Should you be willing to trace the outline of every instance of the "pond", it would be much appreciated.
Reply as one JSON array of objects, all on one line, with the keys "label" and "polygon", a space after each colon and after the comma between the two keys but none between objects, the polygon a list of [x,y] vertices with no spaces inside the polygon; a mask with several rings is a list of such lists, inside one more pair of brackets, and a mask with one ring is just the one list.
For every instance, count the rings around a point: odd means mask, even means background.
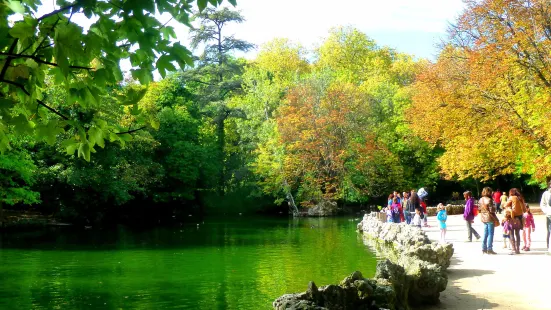
[{"label": "pond", "polygon": [[328,218],[284,219],[243,217],[235,219],[210,219],[176,228],[159,228],[139,231],[122,228],[113,230],[55,229],[31,233],[4,233],[0,237],[0,309],[239,309],[271,309],[271,301],[283,294],[306,290],[308,281],[313,280],[319,286],[338,282],[355,270],[361,270],[367,278],[374,274],[377,259],[363,243],[355,231],[356,220],[349,218]]}]

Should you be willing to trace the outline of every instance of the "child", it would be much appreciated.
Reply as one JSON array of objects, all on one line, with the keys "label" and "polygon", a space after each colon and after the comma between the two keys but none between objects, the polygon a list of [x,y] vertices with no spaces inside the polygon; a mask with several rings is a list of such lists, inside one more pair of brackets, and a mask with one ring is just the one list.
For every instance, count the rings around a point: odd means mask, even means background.
[{"label": "child", "polygon": [[440,240],[441,243],[446,243],[445,239],[446,231],[447,225],[446,227],[447,213],[443,204],[439,203],[437,207],[438,212],[437,214],[437,218],[439,222],[440,226],[441,235]]},{"label": "child", "polygon": [[508,214],[510,218],[510,211],[506,211],[506,214],[504,218],[502,219],[501,224],[501,225],[503,229],[503,241],[504,245],[503,247],[504,249],[511,248],[510,245],[509,238],[510,240],[509,232],[506,228],[505,226],[507,221],[507,216]]},{"label": "child", "polygon": [[523,250],[526,251],[530,251],[531,241],[531,232],[535,232],[535,222],[528,205],[526,205],[526,214],[525,212],[523,216],[524,218],[524,225],[523,234],[524,246]]},{"label": "child", "polygon": [[[512,242],[513,242],[510,237],[510,235],[513,230],[513,222],[512,218],[511,213],[510,211],[506,211],[506,213],[505,217],[502,221],[502,224],[504,237],[504,241],[508,239],[509,239],[511,252],[509,254],[514,256],[515,252],[514,250],[515,246]],[[505,237],[506,233],[508,237]]]},{"label": "child", "polygon": [[411,225],[416,226],[420,228],[421,228],[422,222],[422,212],[420,208],[416,208],[415,210],[415,214],[411,222]]},{"label": "child", "polygon": [[390,207],[392,214],[394,224],[395,223],[400,223],[400,202],[399,204],[397,197],[393,198],[393,202],[391,206]]},{"label": "child", "polygon": [[393,207],[389,206],[384,209],[386,210],[385,212],[387,216],[387,222],[390,223],[394,223],[394,217],[393,215],[392,208]]}]

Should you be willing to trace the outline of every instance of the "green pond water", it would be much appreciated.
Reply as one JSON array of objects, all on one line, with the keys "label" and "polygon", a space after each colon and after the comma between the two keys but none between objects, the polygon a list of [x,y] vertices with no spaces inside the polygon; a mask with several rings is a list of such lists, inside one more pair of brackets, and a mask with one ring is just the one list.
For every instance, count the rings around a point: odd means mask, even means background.
[{"label": "green pond water", "polygon": [[24,233],[3,233],[0,237],[0,309],[271,309],[271,301],[283,294],[306,290],[308,281],[313,280],[319,286],[338,282],[355,270],[361,270],[367,278],[375,272],[376,258],[363,243],[355,231],[356,221],[346,218],[312,219],[274,219],[260,218],[208,219],[202,225],[188,224],[178,228],[162,228],[137,231],[123,228],[111,230],[50,229],[42,232]]}]

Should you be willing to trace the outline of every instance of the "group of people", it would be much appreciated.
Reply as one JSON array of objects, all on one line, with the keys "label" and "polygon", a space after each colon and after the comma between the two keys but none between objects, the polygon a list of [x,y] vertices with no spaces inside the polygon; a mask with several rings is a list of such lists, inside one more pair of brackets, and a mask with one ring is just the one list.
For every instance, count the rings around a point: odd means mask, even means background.
[{"label": "group of people", "polygon": [[[482,252],[485,254],[497,254],[493,250],[493,242],[495,227],[502,226],[504,241],[504,248],[511,248],[510,255],[520,254],[521,236],[522,231],[523,246],[522,251],[530,251],[531,245],[531,234],[535,229],[535,225],[534,218],[520,191],[516,188],[509,189],[508,198],[506,193],[495,195],[490,187],[485,187],[482,192],[482,196],[479,200],[477,205],[470,191],[465,191],[464,196],[466,202],[463,216],[467,227],[467,241],[471,243],[473,235],[480,240],[480,235],[472,226],[475,216],[480,213],[480,219],[484,226],[484,232],[482,244]],[[497,216],[496,212],[500,213],[504,211],[505,215],[500,222]]]},{"label": "group of people", "polygon": [[395,191],[389,195],[387,206],[382,209],[381,212],[385,212],[387,216],[387,222],[395,223],[399,223],[403,222],[420,227],[424,226],[428,228],[428,224],[426,214],[426,210],[427,206],[425,200],[428,194],[424,188],[421,188],[417,191],[413,189],[408,192],[404,192],[401,194],[397,191]]},{"label": "group of people", "polygon": [[[477,202],[470,191],[464,192],[465,204],[463,217],[466,223],[467,231],[467,242],[472,242],[473,235],[477,240],[482,238],[473,226],[475,217],[479,216],[480,220],[483,224],[482,249],[483,254],[497,254],[493,249],[494,232],[497,226],[501,227],[504,241],[503,248],[510,249],[510,255],[519,254],[523,251],[531,251],[531,236],[535,229],[535,221],[530,209],[523,196],[517,188],[510,189],[508,193],[499,191],[494,192],[490,187],[484,187],[481,197]],[[426,206],[425,199],[428,194],[422,187],[419,191],[412,190],[401,194],[396,191],[389,195],[387,206],[380,211],[386,213],[387,222],[398,223],[404,222],[409,225],[420,227],[428,227],[426,212]],[[551,249],[549,244],[551,233],[551,182],[549,182],[548,188],[542,196],[540,204],[541,209],[546,215],[547,237],[547,248],[551,254]],[[445,243],[447,227],[447,214],[444,206],[441,202],[437,207],[437,219],[441,233],[440,241]],[[500,221],[497,214],[505,212]],[[523,245],[521,249],[521,235]]]}]

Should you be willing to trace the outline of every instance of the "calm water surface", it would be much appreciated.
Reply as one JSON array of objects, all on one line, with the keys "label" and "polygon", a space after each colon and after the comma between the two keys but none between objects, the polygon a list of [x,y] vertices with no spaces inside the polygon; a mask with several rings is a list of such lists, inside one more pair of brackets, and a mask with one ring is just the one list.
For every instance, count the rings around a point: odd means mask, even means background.
[{"label": "calm water surface", "polygon": [[338,282],[354,270],[361,270],[365,276],[373,276],[377,259],[362,243],[355,232],[355,222],[347,218],[317,219],[271,219],[261,218],[207,219],[197,228],[196,223],[176,229],[168,228],[139,231],[125,229],[111,230],[76,230],[58,229],[37,233],[0,234],[0,309],[271,309],[271,301],[285,293],[305,291],[308,281],[314,280],[318,286]]}]

